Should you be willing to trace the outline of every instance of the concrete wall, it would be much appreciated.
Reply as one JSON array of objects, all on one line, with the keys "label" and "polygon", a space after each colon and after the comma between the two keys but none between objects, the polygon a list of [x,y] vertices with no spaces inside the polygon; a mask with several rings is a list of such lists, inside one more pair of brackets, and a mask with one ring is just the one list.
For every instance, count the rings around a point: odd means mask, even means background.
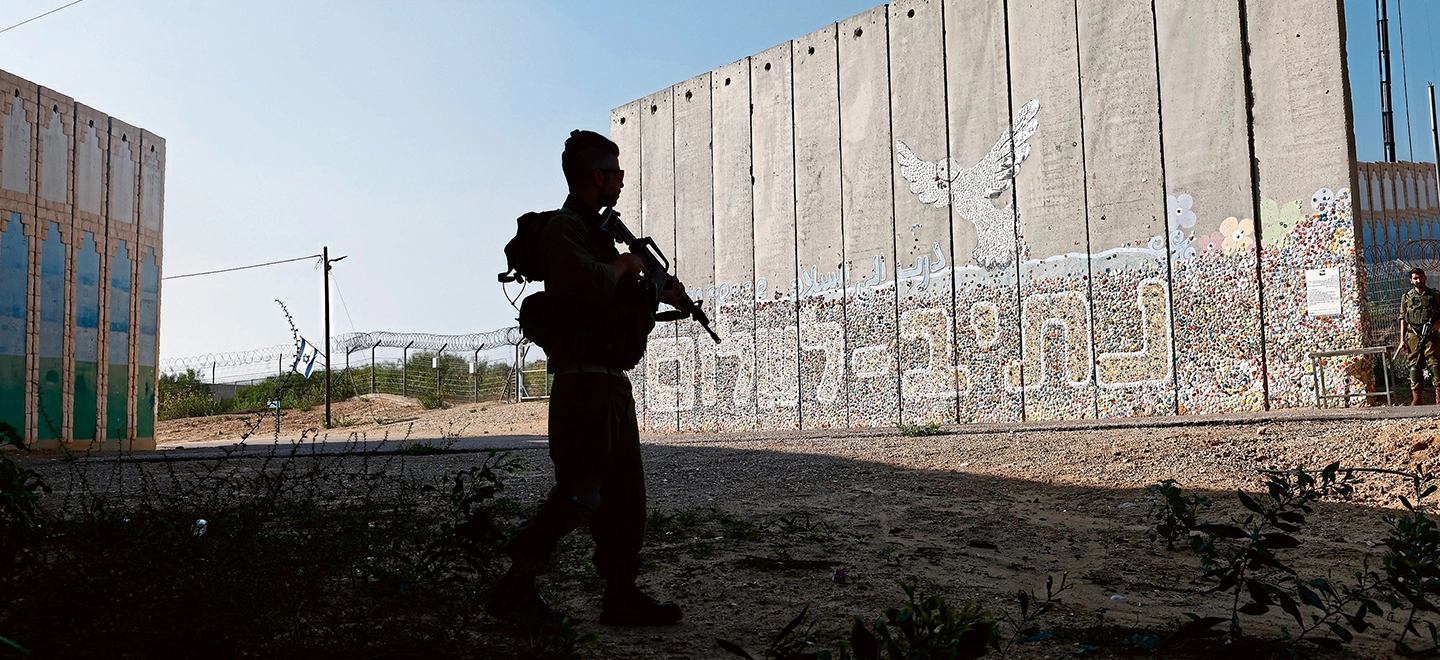
[{"label": "concrete wall", "polygon": [[61,442],[115,447],[153,447],[163,222],[165,140],[10,74],[0,71],[0,263],[0,421],[16,427],[28,442],[52,445]]},{"label": "concrete wall", "polygon": [[[671,224],[645,230],[660,241],[679,238],[680,276],[709,306],[724,342],[717,348],[683,321],[657,329],[645,372],[646,396],[646,429],[656,432],[1033,420],[1213,413],[1311,404],[1307,352],[1360,346],[1365,326],[1356,292],[1363,288],[1348,197],[1354,174],[1343,48],[1344,23],[1338,2],[1081,0],[897,0],[709,73],[710,180],[696,144],[700,125],[660,106],[695,86],[691,80],[638,101],[645,214]],[[1305,271],[1337,267],[1342,285],[1341,314],[1315,317],[1306,306]],[[706,184],[712,193],[714,290],[684,237],[706,233],[705,206],[688,202]],[[1336,362],[1326,379],[1357,391],[1365,387],[1364,364]],[[690,213],[651,208],[666,199]],[[647,188],[653,171],[665,191]]]}]

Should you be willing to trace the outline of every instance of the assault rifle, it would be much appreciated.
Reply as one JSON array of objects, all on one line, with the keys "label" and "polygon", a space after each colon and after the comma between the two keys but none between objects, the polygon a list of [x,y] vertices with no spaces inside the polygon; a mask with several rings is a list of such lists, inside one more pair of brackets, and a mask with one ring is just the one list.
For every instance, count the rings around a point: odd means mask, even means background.
[{"label": "assault rifle", "polygon": [[[655,292],[665,291],[674,277],[669,273],[670,263],[650,237],[636,238],[629,228],[621,221],[619,212],[611,208],[604,213],[600,229],[610,235],[616,242],[625,244],[631,253],[641,260],[643,270],[647,278],[648,286],[653,286]],[[701,325],[717,344],[721,342],[719,336],[711,329],[708,317],[701,308],[703,301],[694,301],[682,290],[675,312],[665,312],[656,315],[656,321],[669,321],[692,318]]]},{"label": "assault rifle", "polygon": [[1430,338],[1433,328],[1434,321],[1431,320],[1420,326],[1419,331],[1418,339],[1415,350],[1407,354],[1413,364],[1419,364],[1422,371],[1422,378],[1424,375],[1424,371],[1428,369],[1428,362],[1425,358],[1425,351],[1427,343],[1431,340]]}]

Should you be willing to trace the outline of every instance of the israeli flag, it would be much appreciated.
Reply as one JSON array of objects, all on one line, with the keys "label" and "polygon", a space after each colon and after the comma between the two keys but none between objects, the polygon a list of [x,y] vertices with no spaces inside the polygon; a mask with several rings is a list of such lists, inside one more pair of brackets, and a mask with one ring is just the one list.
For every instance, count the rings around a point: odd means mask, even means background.
[{"label": "israeli flag", "polygon": [[316,360],[318,356],[318,348],[310,344],[302,338],[295,362],[292,366],[292,371],[303,374],[308,379],[313,371]]}]

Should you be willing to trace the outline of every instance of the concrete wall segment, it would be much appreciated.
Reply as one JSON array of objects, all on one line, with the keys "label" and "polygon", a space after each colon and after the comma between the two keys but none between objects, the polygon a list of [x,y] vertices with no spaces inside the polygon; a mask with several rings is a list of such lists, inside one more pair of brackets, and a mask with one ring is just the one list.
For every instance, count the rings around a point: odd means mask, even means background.
[{"label": "concrete wall segment", "polygon": [[[959,387],[958,420],[994,422],[1020,421],[1022,389],[1005,387],[1004,377],[1005,366],[1020,361],[1019,303],[1017,286],[1018,260],[997,268],[988,268],[975,263],[980,227],[993,225],[993,231],[1010,233],[1009,245],[1013,245],[1016,221],[1013,186],[992,199],[984,195],[968,194],[957,205],[952,187],[951,219],[953,247],[950,252],[955,292],[955,348],[959,372],[970,374],[970,390]],[[1011,126],[1005,0],[947,0],[944,6],[945,64],[949,154],[957,168],[977,168]]]},{"label": "concrete wall segment", "polygon": [[[652,238],[660,249],[667,255],[675,254],[675,223],[674,104],[673,87],[641,99],[640,137],[641,147],[641,212],[644,234]],[[657,324],[651,338],[645,366],[645,382],[649,427],[654,432],[672,432],[676,430],[683,392],[694,387],[694,371],[686,356],[692,351],[680,351],[674,322]]]},{"label": "concrete wall segment", "polygon": [[[1090,280],[1092,247],[1087,234],[1086,180],[1076,7],[1072,2],[1057,0],[1021,0],[1008,3],[1008,32],[1012,118],[1022,130],[1012,124],[1016,159],[1024,154],[1014,186],[1020,226],[1020,326],[1022,359],[1005,367],[1006,388],[1024,390],[1025,420],[1092,418],[1096,410]],[[1035,123],[1029,140],[1018,139],[1029,130],[1021,121],[1033,114]]]},{"label": "concrete wall segment", "polygon": [[755,335],[756,425],[759,430],[799,428],[799,398],[798,273],[797,269],[793,81],[792,72],[793,44],[788,42],[751,57],[751,76],[753,106],[752,130],[755,272],[756,330]]},{"label": "concrete wall segment", "polygon": [[714,188],[717,192],[715,207],[715,295],[711,296],[720,344],[707,346],[701,357],[699,385],[701,405],[715,405],[717,429],[728,431],[753,430],[755,422],[755,320],[754,221],[750,57],[716,69],[711,76],[713,115],[713,166]]},{"label": "concrete wall segment", "polygon": [[[712,174],[712,127],[711,76],[709,72],[675,85],[673,91],[675,106],[674,118],[676,213],[676,246],[672,254],[673,270],[684,284],[693,299],[709,298],[705,292],[715,286],[714,198],[716,189]],[[712,399],[707,404],[692,391],[681,395],[678,426],[681,432],[714,431],[716,404]],[[675,323],[677,332],[688,353],[687,364],[706,364],[706,358],[713,361],[708,335],[705,342],[697,341],[704,333],[692,320]]]},{"label": "concrete wall segment", "polygon": [[[640,211],[643,185],[641,159],[640,123],[642,114],[641,101],[637,100],[611,111],[609,131],[609,136],[620,149],[619,161],[621,169],[626,172],[621,195],[615,206],[627,226],[638,236],[644,236],[643,216]],[[644,357],[629,373],[636,405],[637,419],[641,432],[648,432],[650,428],[645,397],[646,371]]]},{"label": "concrete wall segment", "polygon": [[1263,368],[1259,329],[1259,290],[1254,233],[1257,210],[1253,204],[1239,0],[1220,2],[1156,3],[1155,8],[1167,196],[1177,223],[1195,252],[1171,250],[1178,412],[1183,415],[1264,408]]},{"label": "concrete wall segment", "polygon": [[[1189,232],[1176,221],[1173,233],[1168,228],[1162,157],[1159,90],[1152,9],[1150,0],[1086,0],[1078,3],[1078,21],[1082,110],[1084,117],[1089,242],[1092,248],[1090,281],[1095,334],[1097,409],[1101,418],[1174,414],[1175,390],[1168,250],[1186,250]],[[1115,251],[1117,247],[1142,246],[1146,251]]]},{"label": "concrete wall segment", "polygon": [[797,259],[799,268],[800,415],[803,428],[846,427],[849,391],[843,386],[848,358],[845,347],[844,249],[838,80],[837,25],[831,25],[793,41],[793,89],[795,124],[795,168]]},{"label": "concrete wall segment", "polygon": [[895,350],[898,331],[894,290],[895,240],[893,178],[894,151],[890,120],[889,54],[886,6],[879,7],[838,23],[839,86],[843,231],[845,240],[846,348],[848,356],[845,384],[850,393],[847,412],[851,427],[890,426],[898,422],[899,392]]},{"label": "concrete wall segment", "polygon": [[[1307,352],[1359,347],[1364,339],[1349,188],[1353,172],[1344,61],[1343,27],[1339,2],[1281,3],[1245,0],[1245,17],[1254,102],[1252,114],[1258,195],[1261,200],[1259,233],[1268,392],[1271,407],[1305,406],[1313,399]],[[1305,270],[1328,267],[1340,268],[1344,313],[1333,317],[1314,317],[1305,312]],[[1328,382],[1360,390],[1366,380],[1364,364],[1336,362],[1339,372],[1328,376]]]},{"label": "concrete wall segment", "polygon": [[895,363],[900,375],[900,420],[907,424],[952,423],[956,420],[958,391],[971,392],[973,376],[967,364],[957,370],[954,348],[954,303],[950,201],[952,176],[958,176],[949,153],[944,6],[942,0],[898,0],[888,6],[890,122],[894,140],[891,151],[895,239],[894,271],[898,326]]}]

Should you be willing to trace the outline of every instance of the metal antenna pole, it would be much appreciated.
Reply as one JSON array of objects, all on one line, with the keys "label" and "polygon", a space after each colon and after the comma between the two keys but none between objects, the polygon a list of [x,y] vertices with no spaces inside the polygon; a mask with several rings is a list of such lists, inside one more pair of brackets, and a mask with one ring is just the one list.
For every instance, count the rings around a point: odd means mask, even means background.
[{"label": "metal antenna pole", "polygon": [[1382,119],[1382,132],[1386,162],[1396,162],[1396,149],[1394,129],[1393,104],[1388,26],[1388,0],[1377,0],[1377,36],[1379,43],[1380,84]]},{"label": "metal antenna pole", "polygon": [[1435,89],[1434,82],[1428,85],[1429,96],[1430,114],[1432,129],[1432,138],[1433,154],[1436,160],[1437,186],[1440,186],[1440,124],[1437,124],[1437,115]]},{"label": "metal antenna pole", "polygon": [[330,341],[331,335],[329,283],[330,261],[328,255],[328,246],[324,246],[322,250],[324,305],[325,363],[324,392],[325,418],[325,428],[331,428],[331,363],[330,354],[331,350]]}]

